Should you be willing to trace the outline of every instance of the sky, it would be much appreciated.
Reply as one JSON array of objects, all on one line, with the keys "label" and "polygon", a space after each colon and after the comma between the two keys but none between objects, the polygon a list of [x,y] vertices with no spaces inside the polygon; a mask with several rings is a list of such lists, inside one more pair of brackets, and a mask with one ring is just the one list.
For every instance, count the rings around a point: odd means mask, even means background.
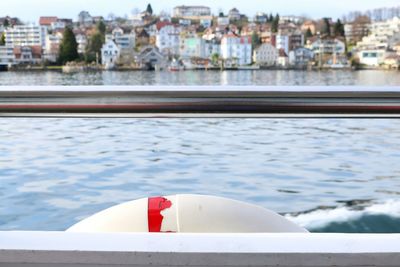
[{"label": "sky", "polygon": [[258,11],[269,13],[278,13],[281,15],[306,15],[313,18],[330,17],[335,18],[339,18],[351,11],[364,10],[383,7],[393,7],[400,6],[400,0],[338,0],[334,1],[320,0],[223,0],[123,0],[12,0],[2,4],[0,8],[0,17],[8,15],[20,17],[23,22],[37,22],[39,16],[55,16],[76,19],[78,13],[82,10],[88,10],[93,16],[100,15],[106,17],[111,13],[119,16],[130,15],[135,8],[142,10],[146,9],[147,3],[151,3],[154,11],[157,13],[162,10],[170,12],[174,6],[181,5],[205,5],[211,7],[213,13],[217,14],[220,9],[227,13],[233,7],[238,8],[240,12],[252,17]]}]

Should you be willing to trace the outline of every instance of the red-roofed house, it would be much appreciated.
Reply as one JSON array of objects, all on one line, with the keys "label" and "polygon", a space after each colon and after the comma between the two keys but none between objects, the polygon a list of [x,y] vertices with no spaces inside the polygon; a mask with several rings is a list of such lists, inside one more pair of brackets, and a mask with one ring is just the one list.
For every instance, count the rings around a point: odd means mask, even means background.
[{"label": "red-roofed house", "polygon": [[54,16],[42,16],[41,18],[40,16],[39,22],[40,26],[51,27],[51,24],[57,22],[58,20],[58,18]]},{"label": "red-roofed house", "polygon": [[221,40],[221,52],[223,60],[229,60],[236,59],[237,65],[248,65],[252,63],[252,43],[251,36],[238,36],[234,34],[230,33],[223,36]]},{"label": "red-roofed house", "polygon": [[284,49],[282,47],[280,50],[279,48],[279,53],[277,63],[278,66],[284,67],[288,67],[289,63],[289,58]]},{"label": "red-roofed house", "polygon": [[42,60],[42,47],[40,46],[16,46],[18,47],[14,47],[14,53],[17,63],[33,64],[37,64],[41,62]]}]

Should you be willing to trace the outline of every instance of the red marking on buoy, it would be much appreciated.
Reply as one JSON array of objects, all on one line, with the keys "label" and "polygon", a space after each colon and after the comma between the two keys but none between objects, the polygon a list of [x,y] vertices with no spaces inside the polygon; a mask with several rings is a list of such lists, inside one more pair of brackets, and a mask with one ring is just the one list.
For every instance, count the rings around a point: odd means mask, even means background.
[{"label": "red marking on buoy", "polygon": [[170,201],[163,197],[154,197],[152,198],[148,198],[148,224],[149,232],[161,232],[161,228],[163,219],[164,218],[161,214],[161,210],[162,211],[171,207],[172,205],[171,201]]}]

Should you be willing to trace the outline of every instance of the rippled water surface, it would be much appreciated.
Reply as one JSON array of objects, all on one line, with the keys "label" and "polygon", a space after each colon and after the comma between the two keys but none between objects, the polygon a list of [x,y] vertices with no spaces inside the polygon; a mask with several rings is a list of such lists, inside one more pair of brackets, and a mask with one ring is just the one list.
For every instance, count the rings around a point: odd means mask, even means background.
[{"label": "rippled water surface", "polygon": [[60,72],[0,72],[0,85],[296,85],[307,85],[311,86],[324,85],[344,85],[387,86],[400,85],[400,73],[395,71],[314,71],[310,72],[306,71],[267,71],[206,71],[164,72],[144,72],[140,71],[132,72],[98,72],[86,73],[64,74]]},{"label": "rippled water surface", "polygon": [[[400,120],[277,119],[34,119],[1,118],[0,123],[0,230],[62,230],[85,217],[117,203],[147,196],[181,193],[193,193],[218,195],[258,204],[284,214],[290,219],[313,231],[346,232],[400,232]],[[314,85],[400,85],[399,73],[395,72],[367,72],[337,72],[209,72],[201,79],[201,71],[175,74],[143,72],[118,72],[66,75],[52,72],[36,73],[0,73],[0,84],[15,82],[26,85],[118,84],[177,84],[263,84]]]}]

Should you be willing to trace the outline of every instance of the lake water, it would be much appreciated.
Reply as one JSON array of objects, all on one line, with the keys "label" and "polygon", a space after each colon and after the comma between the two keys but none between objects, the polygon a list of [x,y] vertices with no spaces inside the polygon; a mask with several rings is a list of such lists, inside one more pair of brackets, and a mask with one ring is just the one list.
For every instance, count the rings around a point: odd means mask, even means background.
[{"label": "lake water", "polygon": [[[0,122],[0,230],[63,230],[78,221],[98,211],[118,203],[147,196],[181,193],[192,193],[218,195],[257,204],[281,213],[297,223],[315,232],[400,232],[400,120],[305,119],[54,119],[2,118]],[[0,73],[0,85],[229,85],[362,85],[371,86],[400,85],[400,73],[375,71],[347,72],[246,71],[242,72],[185,72],[177,73],[159,72],[105,72],[67,75],[55,72]]]}]

